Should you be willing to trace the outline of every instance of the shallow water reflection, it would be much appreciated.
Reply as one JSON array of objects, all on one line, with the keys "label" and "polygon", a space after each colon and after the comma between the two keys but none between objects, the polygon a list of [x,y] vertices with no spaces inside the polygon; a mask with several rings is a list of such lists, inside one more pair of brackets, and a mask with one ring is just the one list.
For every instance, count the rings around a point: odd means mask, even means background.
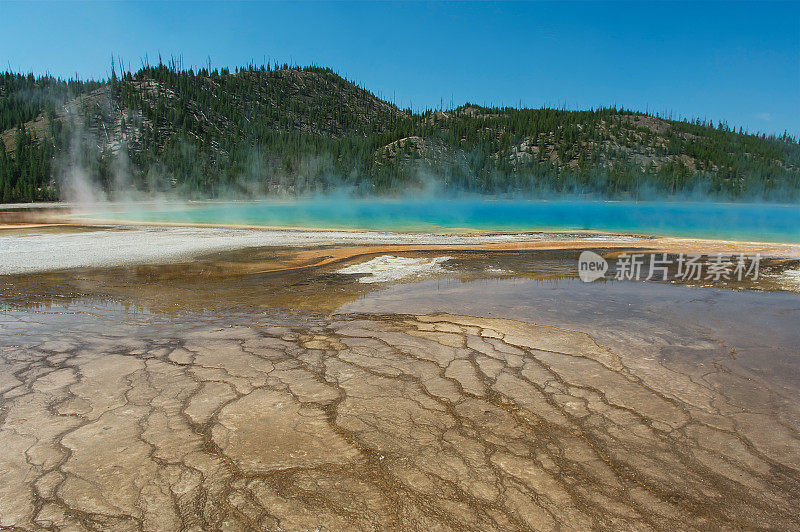
[{"label": "shallow water reflection", "polygon": [[0,527],[96,529],[486,529],[799,528],[796,505],[800,491],[800,294],[627,282],[583,283],[574,278],[574,252],[549,253],[458,254],[443,274],[396,284],[370,284],[334,272],[342,265],[262,274],[245,273],[246,255],[176,266],[40,274],[0,279],[0,522]]}]

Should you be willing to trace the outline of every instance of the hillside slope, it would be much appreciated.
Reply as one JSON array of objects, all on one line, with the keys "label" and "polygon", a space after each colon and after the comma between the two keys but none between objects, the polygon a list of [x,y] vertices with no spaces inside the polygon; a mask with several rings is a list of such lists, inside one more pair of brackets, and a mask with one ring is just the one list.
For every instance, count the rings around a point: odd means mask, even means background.
[{"label": "hillside slope", "polygon": [[123,192],[172,193],[195,197],[244,196],[259,194],[295,194],[346,186],[359,193],[403,193],[423,188],[496,194],[591,193],[614,197],[643,197],[654,194],[793,200],[800,198],[800,146],[791,136],[767,137],[732,131],[724,124],[675,121],[617,109],[581,110],[486,108],[468,104],[452,110],[415,113],[400,109],[325,68],[263,67],[216,71],[179,70],[162,64],[101,82],[65,81],[6,73],[0,79],[0,201],[50,200],[65,194],[76,175],[111,195]]}]

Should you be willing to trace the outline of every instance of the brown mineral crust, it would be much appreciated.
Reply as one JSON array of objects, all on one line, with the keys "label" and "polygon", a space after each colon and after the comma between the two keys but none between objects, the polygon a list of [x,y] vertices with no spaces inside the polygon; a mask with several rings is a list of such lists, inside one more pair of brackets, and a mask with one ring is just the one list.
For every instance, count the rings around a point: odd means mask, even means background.
[{"label": "brown mineral crust", "polygon": [[[601,346],[590,333],[515,320],[443,314],[262,317],[249,321],[211,316],[109,322],[103,315],[28,312],[0,317],[6,331],[26,331],[2,338],[0,420],[0,526],[19,528],[151,530],[204,529],[486,529],[799,528],[796,506],[800,492],[800,443],[792,416],[759,411],[707,384],[716,377],[687,365],[678,370],[619,347]],[[726,348],[706,341],[701,347],[722,354]],[[739,386],[761,386],[729,373]]]}]

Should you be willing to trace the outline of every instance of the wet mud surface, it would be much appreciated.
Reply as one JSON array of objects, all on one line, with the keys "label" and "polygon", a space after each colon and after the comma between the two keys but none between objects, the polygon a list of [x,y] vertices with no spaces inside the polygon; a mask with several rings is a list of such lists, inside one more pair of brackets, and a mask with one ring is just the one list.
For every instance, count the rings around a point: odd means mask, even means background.
[{"label": "wet mud surface", "polygon": [[[800,337],[800,295],[627,282],[582,284],[567,272],[564,255],[538,255],[531,271],[529,257],[506,254],[457,255],[446,274],[388,285],[368,285],[325,268],[243,274],[235,256],[211,266],[159,267],[64,272],[2,278],[0,292],[0,526],[22,529],[118,530],[569,529],[664,529],[757,528],[798,529],[800,493]],[[258,260],[282,262],[280,252]]]}]

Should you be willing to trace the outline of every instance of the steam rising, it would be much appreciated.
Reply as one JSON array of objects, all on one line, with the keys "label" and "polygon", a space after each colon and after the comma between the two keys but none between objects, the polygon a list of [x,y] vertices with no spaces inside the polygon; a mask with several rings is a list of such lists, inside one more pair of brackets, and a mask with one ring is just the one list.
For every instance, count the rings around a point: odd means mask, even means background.
[{"label": "steam rising", "polygon": [[[620,231],[696,237],[744,239],[766,241],[800,242],[800,209],[795,205],[755,204],[723,204],[710,202],[706,189],[698,189],[679,196],[660,197],[644,183],[639,187],[636,198],[610,202],[586,190],[577,189],[557,193],[544,187],[488,197],[469,192],[459,185],[454,166],[463,174],[464,166],[458,157],[438,170],[423,161],[407,165],[408,187],[391,197],[376,198],[369,183],[354,172],[345,176],[333,173],[333,158],[328,153],[301,157],[290,170],[264,152],[252,147],[246,168],[231,183],[219,184],[213,175],[215,202],[191,202],[196,199],[181,189],[175,176],[166,174],[155,164],[142,179],[128,157],[126,145],[111,145],[81,126],[71,130],[69,148],[57,163],[62,197],[90,216],[128,221],[256,225],[263,226],[370,229],[391,231],[488,230],[530,231],[542,229]],[[97,159],[104,163],[98,171]]]}]

